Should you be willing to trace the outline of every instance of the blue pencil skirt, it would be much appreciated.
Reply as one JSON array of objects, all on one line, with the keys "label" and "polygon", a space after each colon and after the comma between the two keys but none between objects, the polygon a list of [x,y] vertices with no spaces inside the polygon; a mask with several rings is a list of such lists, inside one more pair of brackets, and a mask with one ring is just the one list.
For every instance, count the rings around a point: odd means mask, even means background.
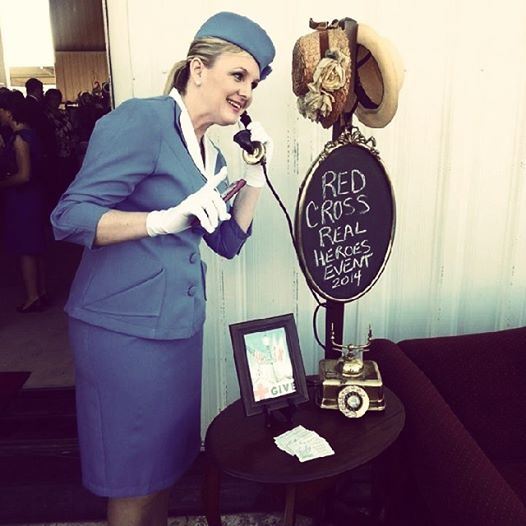
[{"label": "blue pencil skirt", "polygon": [[100,496],[115,497],[142,496],[168,488],[176,482],[194,461],[200,450],[200,420],[202,353],[202,331],[185,340],[149,340],[114,332],[69,318],[70,338],[74,354],[77,413],[83,483],[87,489]]}]

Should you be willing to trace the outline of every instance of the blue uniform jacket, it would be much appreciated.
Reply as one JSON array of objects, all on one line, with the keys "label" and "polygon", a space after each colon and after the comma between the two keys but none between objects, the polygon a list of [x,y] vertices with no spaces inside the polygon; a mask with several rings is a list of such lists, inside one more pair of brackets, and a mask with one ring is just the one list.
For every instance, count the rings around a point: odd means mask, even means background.
[{"label": "blue uniform jacket", "polygon": [[[86,246],[73,283],[65,310],[71,317],[118,332],[152,339],[176,339],[189,337],[201,328],[205,318],[205,265],[201,260],[199,247],[202,237],[217,254],[231,259],[238,253],[249,234],[242,231],[233,218],[220,224],[214,233],[208,234],[200,227],[191,228],[175,235],[164,235],[97,247],[93,246],[97,224],[103,214],[111,209],[127,211],[150,211],[172,207],[203,186],[205,180],[187,150],[179,123],[180,109],[171,97],[157,97],[146,99],[131,99],[98,121],[90,141],[82,168],[52,213],[51,219],[56,239],[74,242]],[[226,163],[218,152],[215,173]]]}]

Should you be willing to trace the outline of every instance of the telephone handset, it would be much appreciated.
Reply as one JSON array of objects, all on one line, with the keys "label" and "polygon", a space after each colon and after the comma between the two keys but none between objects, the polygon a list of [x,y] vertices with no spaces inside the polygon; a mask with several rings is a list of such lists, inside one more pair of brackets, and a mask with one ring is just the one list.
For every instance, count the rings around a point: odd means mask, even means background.
[{"label": "telephone handset", "polygon": [[234,135],[233,139],[242,149],[242,155],[245,162],[250,165],[261,164],[265,162],[265,156],[266,152],[265,147],[261,142],[256,141],[252,141],[250,130],[246,129],[251,122],[251,119],[247,112],[244,112],[240,118],[241,123],[246,127]]},{"label": "telephone handset", "polygon": [[[251,118],[245,111],[240,118],[241,123],[246,127],[234,135],[233,139],[242,149],[242,156],[245,162],[250,165],[261,164],[265,163],[265,156],[266,152],[265,147],[261,142],[251,140],[251,132],[246,128],[251,122]],[[230,200],[246,183],[246,182],[243,178],[231,184],[227,189],[225,193],[222,194],[222,198],[226,201]]]}]

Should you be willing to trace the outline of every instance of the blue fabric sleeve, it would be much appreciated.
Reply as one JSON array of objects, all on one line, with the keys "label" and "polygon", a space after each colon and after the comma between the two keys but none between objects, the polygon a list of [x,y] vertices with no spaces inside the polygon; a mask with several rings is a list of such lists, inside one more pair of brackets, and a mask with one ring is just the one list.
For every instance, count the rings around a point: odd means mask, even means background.
[{"label": "blue fabric sleeve", "polygon": [[248,232],[245,233],[238,225],[234,218],[231,219],[220,224],[220,226],[211,234],[205,232],[203,237],[208,246],[216,253],[228,259],[231,259],[238,255],[242,247],[252,232],[252,224],[249,228]]},{"label": "blue fabric sleeve", "polygon": [[69,241],[93,248],[97,225],[102,215],[131,194],[138,183],[144,178],[153,172],[160,148],[160,127],[150,107],[139,99],[132,99],[123,103],[116,109],[98,121],[92,134],[83,164],[77,176],[60,200],[51,215],[51,221],[56,239]]},{"label": "blue fabric sleeve", "polygon": [[[252,232],[252,224],[246,233],[238,225],[233,217],[228,221],[222,222],[216,230],[210,234],[202,229],[204,239],[208,246],[219,255],[228,259],[231,259],[238,255],[242,247]],[[219,172],[226,162],[221,152],[218,149],[218,154],[215,169],[215,173]],[[228,181],[224,181],[224,188],[218,188],[221,194],[225,190],[228,185]]]}]

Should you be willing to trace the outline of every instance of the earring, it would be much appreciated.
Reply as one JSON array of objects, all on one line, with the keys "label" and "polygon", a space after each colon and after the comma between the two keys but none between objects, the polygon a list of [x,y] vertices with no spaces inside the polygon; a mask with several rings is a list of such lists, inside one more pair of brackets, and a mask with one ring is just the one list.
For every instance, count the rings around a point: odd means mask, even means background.
[{"label": "earring", "polygon": [[196,83],[195,83],[197,87],[200,87],[201,85],[201,81],[196,81]]}]

